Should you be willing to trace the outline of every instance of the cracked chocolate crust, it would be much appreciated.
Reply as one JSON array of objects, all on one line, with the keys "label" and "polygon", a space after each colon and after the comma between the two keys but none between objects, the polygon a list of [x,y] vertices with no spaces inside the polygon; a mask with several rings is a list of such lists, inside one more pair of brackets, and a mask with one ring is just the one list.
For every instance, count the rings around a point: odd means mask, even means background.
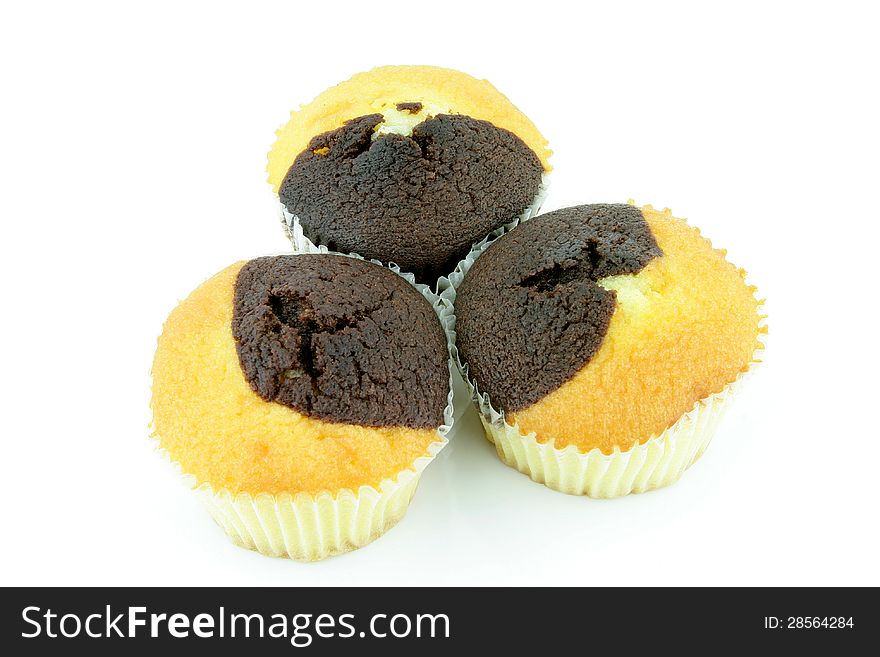
[{"label": "cracked chocolate crust", "polygon": [[418,114],[422,110],[423,106],[421,102],[400,102],[402,103],[397,103],[396,108],[399,111],[405,111],[411,114]]},{"label": "cracked chocolate crust", "polygon": [[374,427],[403,426],[414,428],[439,428],[447,401],[449,375],[445,335],[430,303],[402,277],[378,265],[342,256],[326,255],[289,255],[258,258],[247,262],[240,271],[235,285],[232,330],[242,371],[251,388],[265,401],[280,403],[308,416],[332,422]]},{"label": "cracked chocolate crust", "polygon": [[498,410],[513,412],[527,408],[561,386],[592,359],[602,344],[616,305],[615,293],[599,286],[595,281],[608,276],[639,273],[653,258],[663,256],[639,208],[623,204],[597,204],[572,207],[534,217],[500,238],[478,257],[459,287],[455,303],[457,343],[462,361],[469,366],[469,376]]},{"label": "cracked chocolate crust", "polygon": [[419,282],[434,283],[438,277],[451,271],[475,241],[520,215],[533,202],[541,185],[543,168],[537,156],[515,134],[484,121],[461,115],[437,115],[416,125],[411,136],[387,134],[372,139],[374,130],[383,120],[381,113],[351,119],[341,128],[316,136],[292,164],[279,190],[280,199],[290,213],[298,217],[307,238],[333,249],[397,264],[405,271],[413,272]]}]

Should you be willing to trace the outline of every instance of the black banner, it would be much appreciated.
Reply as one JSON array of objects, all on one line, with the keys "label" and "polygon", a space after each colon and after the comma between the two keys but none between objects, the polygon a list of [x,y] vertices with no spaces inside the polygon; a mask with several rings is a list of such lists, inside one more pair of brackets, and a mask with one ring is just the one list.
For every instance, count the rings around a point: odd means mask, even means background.
[{"label": "black banner", "polygon": [[36,649],[40,653],[82,648],[94,655],[118,654],[135,645],[162,649],[164,654],[183,654],[197,648],[240,650],[254,648],[262,655],[306,653],[320,655],[362,650],[392,654],[447,654],[452,649],[471,647],[547,655],[569,651],[573,646],[584,652],[607,650],[626,655],[638,650],[679,652],[689,648],[707,652],[739,646],[793,648],[802,646],[840,650],[856,646],[877,633],[878,608],[872,591],[836,589],[363,589],[158,589],[93,588],[89,589],[4,589],[0,620],[2,645],[17,648],[13,655]]}]

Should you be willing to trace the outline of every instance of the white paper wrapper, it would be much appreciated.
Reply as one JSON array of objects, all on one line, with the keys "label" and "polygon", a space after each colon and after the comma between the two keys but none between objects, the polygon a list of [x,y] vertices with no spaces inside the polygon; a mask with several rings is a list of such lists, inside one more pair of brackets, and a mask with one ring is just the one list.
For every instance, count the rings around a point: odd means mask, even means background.
[{"label": "white paper wrapper", "polygon": [[491,421],[481,413],[481,419],[487,439],[494,444],[501,460],[538,482],[561,492],[598,498],[610,498],[647,491],[674,483],[704,452],[712,438],[719,421],[746,377],[742,376],[719,392],[697,402],[696,406],[662,433],[625,451],[616,448],[612,454],[606,455],[597,448],[583,454],[573,444],[558,450],[551,442],[539,443],[534,432],[524,436],[517,426],[512,426],[501,420]]},{"label": "white paper wrapper", "polygon": [[411,467],[391,479],[384,480],[377,489],[371,486],[362,486],[356,492],[346,489],[335,493],[325,492],[314,495],[304,493],[275,495],[261,494],[254,496],[242,493],[233,496],[227,491],[216,491],[206,483],[195,489],[217,523],[223,528],[234,543],[265,555],[312,561],[343,553],[366,545],[386,532],[402,518],[416,489],[422,472],[446,443],[444,436],[429,447],[429,455],[416,460]]},{"label": "white paper wrapper", "polygon": [[[453,365],[449,363],[449,388],[443,423],[437,430],[437,440],[428,446],[428,454],[418,458],[406,469],[382,481],[378,487],[362,486],[356,491],[348,489],[321,492],[315,495],[303,492],[275,495],[264,493],[253,495],[246,493],[233,494],[224,489],[216,490],[208,483],[199,483],[156,442],[158,451],[181,473],[188,487],[193,488],[215,520],[235,544],[267,555],[307,561],[317,560],[356,549],[369,543],[394,526],[405,514],[423,471],[448,442],[447,438],[454,421],[452,381]],[[415,283],[413,275],[403,273],[395,266],[388,267],[408,280],[432,305],[442,322],[446,321],[444,310],[438,297],[425,285]],[[361,259],[358,255],[334,254]]]},{"label": "white paper wrapper", "polygon": [[753,354],[748,370],[740,375],[720,392],[698,401],[693,408],[662,433],[624,451],[618,448],[611,454],[603,454],[597,447],[584,454],[573,444],[557,450],[552,441],[539,442],[535,433],[523,434],[517,426],[506,423],[503,413],[493,408],[489,395],[480,392],[475,382],[469,378],[467,365],[461,361],[456,345],[454,305],[457,287],[475,261],[492,243],[520,222],[516,222],[497,230],[475,245],[469,254],[449,276],[438,281],[438,291],[441,301],[443,322],[449,337],[450,353],[470,390],[488,440],[494,444],[501,460],[537,482],[564,493],[601,498],[612,498],[666,486],[678,480],[686,469],[702,455],[712,438],[719,421],[743,383],[759,364],[763,350],[759,349]]},{"label": "white paper wrapper", "polygon": [[[326,253],[330,252],[325,245],[318,245],[313,242],[305,235],[298,217],[290,213],[280,200],[278,205],[280,219],[285,232],[291,242],[294,253]],[[549,174],[543,174],[541,185],[532,203],[521,215],[498,230],[505,231],[538,214],[547,195],[549,184]],[[395,263],[391,262],[386,264],[400,274],[400,269]]]}]

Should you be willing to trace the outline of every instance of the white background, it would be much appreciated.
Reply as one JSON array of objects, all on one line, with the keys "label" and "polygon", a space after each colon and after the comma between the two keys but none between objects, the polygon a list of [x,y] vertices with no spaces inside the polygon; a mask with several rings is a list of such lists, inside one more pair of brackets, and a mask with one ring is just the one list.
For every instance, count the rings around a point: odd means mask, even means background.
[{"label": "white background", "polygon": [[[148,3],[7,3],[0,12],[0,194],[2,301],[0,584],[257,584],[261,585],[426,584],[878,584],[878,510],[878,209],[878,21],[868,3],[738,2],[725,11],[711,4],[604,3],[591,10],[573,2],[488,3],[443,0],[433,3]],[[447,65],[489,79],[538,124],[557,154],[547,210],[582,202],[648,202],[686,217],[745,268],[768,300],[770,335],[766,364],[752,379],[701,461],[669,489],[611,501],[570,497],[548,490],[502,464],[480,434],[472,410],[464,414],[452,443],[427,471],[406,518],[381,540],[353,553],[311,565],[268,558],[232,546],[148,442],[149,368],[165,315],[202,280],[235,260],[287,249],[263,167],[274,131],[292,108],[358,71],[389,62]]]}]

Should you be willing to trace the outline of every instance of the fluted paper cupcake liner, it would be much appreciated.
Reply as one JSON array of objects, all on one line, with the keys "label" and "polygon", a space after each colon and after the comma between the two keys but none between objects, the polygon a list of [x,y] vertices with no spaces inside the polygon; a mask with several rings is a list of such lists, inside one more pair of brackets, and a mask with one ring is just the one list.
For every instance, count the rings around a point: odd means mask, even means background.
[{"label": "fluted paper cupcake liner", "polygon": [[225,490],[217,491],[207,484],[199,485],[195,490],[217,523],[223,528],[234,543],[265,555],[311,561],[343,553],[366,545],[386,532],[404,516],[424,469],[447,442],[443,439],[429,445],[429,455],[417,459],[410,468],[382,482],[379,487],[362,486],[356,491],[345,489],[334,494],[324,491],[315,495],[304,493],[272,495],[265,493],[254,495],[243,493],[234,495]]},{"label": "fluted paper cupcake liner", "polygon": [[[269,556],[284,557],[304,561],[314,561],[353,550],[372,542],[391,528],[404,516],[424,470],[448,442],[447,438],[454,421],[452,382],[453,364],[449,362],[449,388],[443,423],[437,430],[437,440],[428,446],[426,455],[419,457],[406,469],[384,480],[377,486],[362,485],[356,490],[321,491],[315,494],[304,492],[275,494],[265,493],[232,493],[225,489],[217,490],[206,482],[200,483],[177,462],[157,443],[157,449],[179,471],[188,487],[193,488],[212,516],[235,544]],[[407,280],[431,303],[442,323],[446,320],[439,300],[426,285],[415,283],[413,275],[403,273],[391,264],[390,269]],[[364,260],[353,254],[336,254],[325,249],[319,252]]]},{"label": "fluted paper cupcake liner", "polygon": [[539,443],[534,432],[527,435],[502,420],[493,423],[481,414],[485,435],[494,445],[501,460],[537,482],[564,493],[600,498],[610,498],[643,492],[672,484],[703,454],[713,437],[719,421],[742,384],[745,377],[741,376],[718,393],[698,401],[693,409],[660,434],[627,450],[616,448],[612,454],[605,454],[596,447],[585,454],[572,444],[558,450],[551,442]]},{"label": "fluted paper cupcake liner", "polygon": [[[642,492],[672,484],[700,457],[709,445],[720,419],[742,387],[743,382],[761,361],[763,346],[755,351],[746,370],[720,391],[696,402],[694,407],[661,433],[641,443],[641,436],[633,436],[633,446],[626,450],[616,449],[609,455],[596,448],[584,453],[573,444],[561,449],[554,447],[554,441],[540,442],[535,433],[523,434],[518,426],[507,423],[503,413],[492,406],[489,395],[480,391],[476,383],[469,377],[467,364],[462,362],[456,344],[454,303],[457,288],[479,255],[519,222],[494,231],[476,244],[451,274],[438,283],[443,325],[447,330],[451,357],[468,386],[480,416],[486,438],[493,443],[501,460],[537,482],[564,493],[601,498],[611,498]],[[765,318],[759,305],[759,330],[763,327]]]},{"label": "fluted paper cupcake liner", "polygon": [[[324,245],[316,244],[305,235],[303,228],[298,217],[287,210],[283,203],[279,201],[278,207],[280,219],[285,232],[292,245],[294,253],[333,253]],[[530,206],[517,217],[500,228],[496,232],[500,231],[505,232],[511,229],[523,221],[527,220],[538,213],[547,195],[549,183],[549,176],[545,173],[542,177],[542,182],[536,195]],[[371,260],[380,264],[386,264],[400,274],[400,269],[394,262],[382,263],[376,260]]]}]

